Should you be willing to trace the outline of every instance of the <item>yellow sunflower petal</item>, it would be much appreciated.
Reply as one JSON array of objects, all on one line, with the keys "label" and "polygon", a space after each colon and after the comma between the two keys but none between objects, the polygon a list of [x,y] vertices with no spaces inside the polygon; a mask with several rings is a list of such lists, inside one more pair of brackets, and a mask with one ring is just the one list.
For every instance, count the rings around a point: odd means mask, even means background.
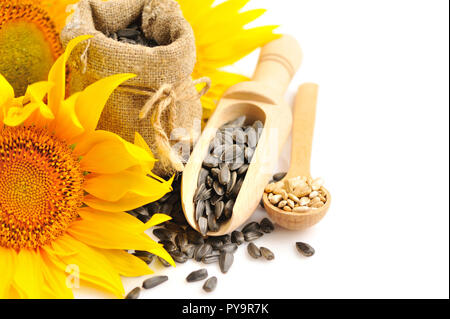
[{"label": "yellow sunflower petal", "polygon": [[13,100],[14,96],[14,90],[13,88],[6,79],[5,77],[0,74],[0,110],[2,110],[3,106],[9,103]]},{"label": "yellow sunflower petal", "polygon": [[163,223],[167,221],[172,219],[171,217],[165,214],[155,213],[147,223],[145,223],[145,228],[143,229],[147,229],[152,227]]},{"label": "yellow sunflower petal", "polygon": [[[152,158],[154,157],[152,152],[146,141],[144,139],[138,132],[135,132],[135,135],[134,144],[140,147],[146,151],[148,153],[149,153]],[[156,159],[155,161],[148,163],[150,164],[144,165],[144,169],[149,173],[153,170]]]},{"label": "yellow sunflower petal", "polygon": [[[127,169],[133,166],[146,164],[156,161],[153,157],[143,149],[122,139],[122,138],[114,134],[113,135],[109,135],[107,140],[94,144],[92,147],[83,157],[80,164],[85,171],[94,172],[104,174],[113,174]],[[77,145],[76,152],[78,155],[79,150]]]},{"label": "yellow sunflower petal", "polygon": [[18,126],[22,124],[38,109],[39,109],[39,105],[36,103],[30,103],[23,107],[13,107],[9,108],[8,112],[3,121],[5,125],[13,127]]},{"label": "yellow sunflower petal", "polygon": [[100,80],[92,84],[82,91],[76,102],[75,111],[82,125],[87,132],[94,131],[97,126],[100,116],[107,101],[114,90],[122,83],[136,76],[135,74],[117,74]]},{"label": "yellow sunflower petal", "polygon": [[55,135],[59,137],[61,140],[70,141],[74,138],[83,134],[85,130],[79,121],[75,113],[75,103],[81,92],[77,92],[64,101],[62,103],[58,113],[55,121],[52,122],[50,129],[55,132]]},{"label": "yellow sunflower petal", "polygon": [[[122,249],[127,250],[131,249],[140,250],[147,250],[157,248],[161,246],[143,233],[138,233],[137,230],[140,222],[135,218],[136,221],[130,227],[128,217],[134,218],[126,213],[95,212],[95,220],[89,219],[83,219],[72,224],[67,231],[71,235],[78,240],[90,246],[106,249]],[[88,213],[84,212],[85,216]]]},{"label": "yellow sunflower petal", "polygon": [[15,272],[14,277],[14,286],[22,297],[30,299],[40,299],[42,296],[42,292],[43,280],[42,269],[40,260],[40,256],[35,250],[27,249],[21,249],[17,255]]},{"label": "yellow sunflower petal", "polygon": [[63,256],[58,256],[58,259],[63,262],[57,266],[64,271],[66,270],[66,265],[76,265],[80,272],[80,279],[90,283],[112,293],[120,298],[124,296],[124,289],[119,275],[115,270],[111,263],[102,255],[98,253],[87,245],[66,234],[54,242],[63,250],[65,249],[70,250],[74,249],[78,251],[77,255]]},{"label": "yellow sunflower petal", "polygon": [[214,28],[214,26],[221,23],[226,24],[229,18],[230,17],[225,15],[219,16],[219,18],[210,22],[210,26],[206,25],[207,24],[202,25],[202,32],[197,32],[196,43],[200,46],[210,45],[218,41],[216,39],[225,39],[233,36],[237,33],[242,31],[247,24],[255,20],[267,11],[264,9],[255,9],[238,14],[233,21],[233,23],[230,23],[228,28],[219,28],[221,29]]},{"label": "yellow sunflower petal", "polygon": [[211,9],[211,7],[215,1],[216,0],[197,0],[193,6],[192,0],[178,0],[178,2],[185,18],[192,24],[195,25],[195,22],[199,19],[197,18],[201,17]]},{"label": "yellow sunflower petal", "polygon": [[210,66],[218,68],[235,63],[236,62],[246,56],[256,48],[261,46],[280,37],[281,36],[271,33],[279,26],[265,26],[244,30],[235,36],[215,43],[209,46],[200,49],[201,54]]},{"label": "yellow sunflower petal", "polygon": [[167,193],[170,189],[164,186],[168,186],[160,182],[143,174],[130,171],[123,171],[116,174],[89,174],[86,178],[84,186],[85,191],[98,198],[109,201],[117,201],[128,193],[133,193],[145,197],[151,196],[158,188],[164,188]]},{"label": "yellow sunflower petal", "polygon": [[158,188],[154,193],[149,196],[141,196],[137,194],[133,193],[128,193],[119,200],[113,202],[100,199],[92,195],[85,196],[84,201],[85,204],[95,209],[111,212],[118,212],[129,211],[158,200],[164,196],[168,192],[167,188]]},{"label": "yellow sunflower petal", "polygon": [[120,275],[128,277],[135,277],[147,275],[154,273],[144,261],[139,258],[132,255],[128,253],[123,250],[113,250],[107,249],[93,248],[94,250],[103,255],[109,260],[115,269]]},{"label": "yellow sunflower petal", "polygon": [[42,268],[44,281],[45,281],[44,289],[45,293],[49,295],[50,298],[67,299],[73,299],[73,294],[72,290],[68,288],[66,283],[67,275],[57,265],[56,257],[49,255],[46,251],[41,249],[40,255],[42,259],[41,261],[43,265]]},{"label": "yellow sunflower petal", "polygon": [[57,114],[60,107],[61,103],[64,99],[65,95],[66,73],[66,63],[71,53],[76,46],[80,43],[93,37],[90,35],[85,35],[76,38],[72,40],[68,43],[67,47],[63,55],[59,57],[53,65],[49,72],[48,81],[54,83],[54,86],[50,90],[48,94],[48,105],[53,113]]},{"label": "yellow sunflower petal", "polygon": [[0,247],[0,271],[1,275],[0,286],[0,299],[4,299],[8,297],[11,285],[16,267],[16,252],[13,250]]}]

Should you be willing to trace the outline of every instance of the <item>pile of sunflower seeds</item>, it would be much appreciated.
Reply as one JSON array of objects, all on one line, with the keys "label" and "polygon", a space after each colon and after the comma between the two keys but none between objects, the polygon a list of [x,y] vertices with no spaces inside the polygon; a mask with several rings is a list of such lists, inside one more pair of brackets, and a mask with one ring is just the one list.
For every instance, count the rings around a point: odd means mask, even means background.
[{"label": "pile of sunflower seeds", "polygon": [[279,208],[289,212],[303,213],[311,210],[320,208],[324,206],[327,200],[327,194],[323,186],[324,183],[322,179],[318,178],[314,180],[308,177],[299,176],[299,177],[290,178],[283,181],[278,181],[268,184],[264,191],[268,196],[270,203]]},{"label": "pile of sunflower seeds", "polygon": [[246,119],[244,115],[235,120],[224,125],[218,130],[215,137],[210,144],[209,152],[204,161],[198,177],[197,188],[194,196],[195,212],[195,217],[201,233],[205,236],[208,231],[215,232],[219,231],[220,225],[231,218],[236,199],[244,181],[248,169],[252,159],[263,129],[263,123],[260,121],[256,121],[251,125],[245,125]]},{"label": "pile of sunflower seeds", "polygon": [[[222,273],[227,273],[234,261],[234,254],[242,244],[247,243],[247,250],[250,256],[257,259],[261,257],[271,261],[276,257],[269,248],[255,246],[254,241],[266,234],[272,233],[275,229],[274,225],[267,217],[258,222],[251,222],[247,224],[240,230],[236,230],[229,234],[221,236],[204,236],[192,228],[186,221],[181,205],[181,176],[177,176],[172,184],[173,190],[158,201],[128,212],[146,224],[155,213],[163,213],[171,216],[172,220],[164,223],[159,227],[153,229],[153,233],[178,265],[192,259],[203,264],[210,264],[217,263]],[[131,299],[138,299],[142,289],[150,289],[168,280],[167,276],[158,276],[145,280],[142,287],[137,287],[131,291],[126,298]],[[166,260],[145,251],[134,251],[133,254],[150,265],[155,259],[165,267],[172,267]],[[302,242],[297,242],[296,247],[300,254],[307,257],[312,256],[315,252],[311,246]],[[208,292],[213,291],[217,285],[217,277],[210,277],[204,284],[203,289]],[[201,280],[206,279],[203,270],[191,275],[186,280]],[[280,181],[287,173],[279,173],[273,176],[273,181]]]},{"label": "pile of sunflower seeds", "polygon": [[141,45],[150,47],[154,47],[159,45],[152,39],[146,39],[145,35],[140,26],[140,21],[136,21],[132,23],[126,28],[122,29],[115,32],[106,32],[106,36],[117,41],[130,44]]}]

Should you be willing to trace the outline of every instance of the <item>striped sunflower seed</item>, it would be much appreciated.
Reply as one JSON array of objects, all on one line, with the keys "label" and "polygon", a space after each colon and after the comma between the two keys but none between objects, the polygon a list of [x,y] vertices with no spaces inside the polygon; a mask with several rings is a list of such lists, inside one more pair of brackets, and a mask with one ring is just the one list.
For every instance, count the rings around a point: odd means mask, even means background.
[{"label": "striped sunflower seed", "polygon": [[253,241],[263,236],[263,233],[258,231],[251,231],[244,233],[244,237],[247,242]]},{"label": "striped sunflower seed", "polygon": [[145,289],[150,289],[155,287],[167,281],[168,280],[168,276],[155,276],[144,281],[142,287]]},{"label": "striped sunflower seed", "polygon": [[201,200],[202,201],[198,201],[195,210],[195,216],[197,223],[199,220],[204,214],[206,207],[205,201]]},{"label": "striped sunflower seed", "polygon": [[241,245],[244,241],[244,236],[242,232],[238,231],[233,231],[231,235],[231,240],[232,242],[238,244],[236,245]]},{"label": "striped sunflower seed", "polygon": [[[225,185],[227,185],[229,182],[231,178],[231,174],[228,165],[225,165],[221,168],[219,176],[219,180],[220,184]],[[220,194],[218,195],[224,195],[222,194],[224,193]]]},{"label": "striped sunflower seed", "polygon": [[208,226],[209,230],[213,232],[217,232],[220,228],[219,224],[217,222],[215,214],[213,214],[211,213],[208,217]]},{"label": "striped sunflower seed", "polygon": [[208,222],[207,218],[203,217],[200,217],[198,221],[198,224],[200,232],[204,237],[207,233],[208,231]]},{"label": "striped sunflower seed", "polygon": [[296,245],[297,250],[304,256],[309,257],[313,256],[315,254],[315,250],[313,247],[306,243],[302,242],[297,242]]},{"label": "striped sunflower seed", "polygon": [[231,243],[223,245],[220,249],[221,252],[233,253],[238,249],[238,245],[235,243]]},{"label": "striped sunflower seed", "polygon": [[194,203],[197,203],[199,200],[199,195],[202,193],[206,190],[206,186],[205,184],[201,184],[196,190],[194,194],[193,201],[194,199]]},{"label": "striped sunflower seed", "polygon": [[219,201],[215,206],[215,213],[216,219],[218,219],[222,216],[224,209],[225,205],[223,201]]},{"label": "striped sunflower seed", "polygon": [[174,260],[178,263],[185,263],[188,259],[187,255],[186,254],[182,252],[177,250],[169,253]]},{"label": "striped sunflower seed", "polygon": [[196,245],[199,245],[204,243],[204,240],[202,235],[198,232],[192,229],[190,229],[187,231],[187,235],[189,243]]},{"label": "striped sunflower seed", "polygon": [[223,196],[225,194],[225,190],[223,186],[222,185],[221,186],[219,181],[214,181],[213,184],[213,188],[216,194],[220,196]]},{"label": "striped sunflower seed", "polygon": [[158,242],[161,244],[163,244],[164,249],[168,252],[173,252],[178,250],[178,247],[170,240],[162,240]]},{"label": "striped sunflower seed", "polygon": [[249,243],[247,246],[247,250],[250,256],[256,259],[260,258],[262,255],[261,250],[253,243]]},{"label": "striped sunflower seed", "polygon": [[215,263],[219,261],[220,255],[216,254],[209,254],[202,257],[202,261],[204,264],[208,264]]},{"label": "striped sunflower seed", "polygon": [[265,247],[260,247],[260,251],[263,257],[267,260],[269,260],[269,261],[274,259],[275,257],[272,251]]},{"label": "striped sunflower seed", "polygon": [[233,209],[235,202],[233,199],[229,199],[225,205],[224,210],[224,214],[227,219],[231,217],[233,212]]},{"label": "striped sunflower seed", "polygon": [[287,172],[279,172],[281,173],[274,174],[272,179],[276,182],[281,181],[287,174]]},{"label": "striped sunflower seed", "polygon": [[184,245],[185,247],[188,243],[187,234],[185,233],[178,233],[175,238],[175,242],[178,247],[181,250],[179,251],[183,251]]},{"label": "striped sunflower seed", "polygon": [[171,267],[171,264],[164,259],[158,256],[158,259],[161,264],[165,267]]},{"label": "striped sunflower seed", "polygon": [[207,176],[209,175],[209,171],[207,169],[203,168],[201,168],[199,175],[198,181],[197,183],[197,187],[201,186],[199,185],[205,184]]},{"label": "striped sunflower seed", "polygon": [[260,227],[263,232],[266,233],[270,233],[274,231],[274,225],[268,218],[264,218],[260,223]]},{"label": "striped sunflower seed", "polygon": [[162,228],[156,228],[158,229],[154,229],[153,232],[154,235],[161,240],[171,240],[172,236],[172,232],[169,231],[169,230]]},{"label": "striped sunflower seed", "polygon": [[250,165],[246,164],[244,165],[243,165],[239,168],[237,172],[239,174],[237,175],[242,175],[246,173],[249,167],[249,166]]},{"label": "striped sunflower seed", "polygon": [[234,141],[238,144],[244,144],[246,141],[246,136],[244,132],[243,133],[242,128],[236,128],[233,132],[232,136],[233,136]]},{"label": "striped sunflower seed", "polygon": [[188,259],[192,259],[194,256],[195,251],[196,247],[196,246],[192,244],[188,244],[184,246],[182,252],[185,253]]},{"label": "striped sunflower seed", "polygon": [[259,231],[260,229],[260,224],[256,222],[251,222],[247,224],[246,224],[242,230],[243,234],[244,233],[252,231]]},{"label": "striped sunflower seed", "polygon": [[226,252],[221,252],[221,254],[219,260],[219,265],[222,272],[223,273],[227,273],[231,267],[233,263],[234,259],[234,255],[232,253]]},{"label": "striped sunflower seed", "polygon": [[238,175],[236,171],[233,171],[231,174],[231,176],[230,180],[227,185],[226,190],[226,194],[229,195],[232,191],[235,185],[236,185],[237,177]]},{"label": "striped sunflower seed", "polygon": [[137,287],[132,290],[126,295],[125,299],[138,299],[140,295],[141,289],[140,287]]},{"label": "striped sunflower seed", "polygon": [[203,288],[206,292],[212,292],[216,288],[218,281],[216,276],[210,278],[204,283]]},{"label": "striped sunflower seed", "polygon": [[186,280],[188,282],[194,282],[202,280],[207,278],[208,277],[208,273],[206,268],[205,270],[204,268],[196,271],[191,272],[187,277]]},{"label": "striped sunflower seed", "polygon": [[197,247],[197,248],[194,254],[194,259],[197,261],[201,261],[202,258],[206,255],[211,254],[213,250],[211,245],[206,243]]}]

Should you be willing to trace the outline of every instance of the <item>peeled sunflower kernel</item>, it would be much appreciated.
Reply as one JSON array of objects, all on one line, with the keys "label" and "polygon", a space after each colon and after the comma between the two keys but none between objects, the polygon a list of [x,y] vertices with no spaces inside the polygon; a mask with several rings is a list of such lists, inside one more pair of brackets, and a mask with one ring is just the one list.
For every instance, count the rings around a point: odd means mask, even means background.
[{"label": "peeled sunflower kernel", "polygon": [[288,204],[286,200],[283,200],[279,202],[278,205],[279,208],[283,208]]},{"label": "peeled sunflower kernel", "polygon": [[273,195],[272,199],[270,201],[273,205],[277,205],[282,199],[282,196],[280,195]]},{"label": "peeled sunflower kernel", "polygon": [[307,185],[303,186],[300,186],[296,187],[294,191],[294,195],[295,195],[299,198],[306,196],[308,196],[311,192],[311,188]]}]

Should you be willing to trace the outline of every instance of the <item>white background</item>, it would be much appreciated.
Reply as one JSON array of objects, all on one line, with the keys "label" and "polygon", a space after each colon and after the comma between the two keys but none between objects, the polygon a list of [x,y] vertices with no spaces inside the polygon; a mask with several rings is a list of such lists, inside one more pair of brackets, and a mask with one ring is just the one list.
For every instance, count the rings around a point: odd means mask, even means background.
[{"label": "white background", "polygon": [[[210,274],[218,277],[219,282],[215,293],[207,294],[202,291],[202,283],[187,284],[184,277],[202,266],[193,260],[174,269],[164,269],[155,263],[153,267],[157,274],[168,274],[169,282],[143,294],[145,298],[449,298],[449,140],[449,84],[448,1],[378,0],[253,0],[246,8],[267,8],[268,12],[256,24],[282,24],[278,32],[291,34],[297,38],[304,50],[304,62],[286,97],[291,102],[299,83],[313,81],[320,85],[317,119],[312,161],[312,175],[323,177],[333,197],[331,209],[321,223],[306,231],[287,231],[277,228],[275,232],[258,240],[257,245],[269,247],[275,252],[276,258],[273,262],[250,259],[243,245],[235,255],[235,263],[227,275],[221,274],[217,264],[207,267]],[[250,76],[257,60],[256,52],[231,69]],[[294,246],[295,241],[306,241],[315,247],[316,255],[308,259],[299,255]],[[143,278],[128,278],[123,280],[127,291],[141,284]],[[80,297],[106,297],[98,292],[83,290],[75,294]],[[289,154],[288,148],[280,162],[280,168],[288,168]],[[266,213],[259,208],[252,219],[260,220]]]}]

